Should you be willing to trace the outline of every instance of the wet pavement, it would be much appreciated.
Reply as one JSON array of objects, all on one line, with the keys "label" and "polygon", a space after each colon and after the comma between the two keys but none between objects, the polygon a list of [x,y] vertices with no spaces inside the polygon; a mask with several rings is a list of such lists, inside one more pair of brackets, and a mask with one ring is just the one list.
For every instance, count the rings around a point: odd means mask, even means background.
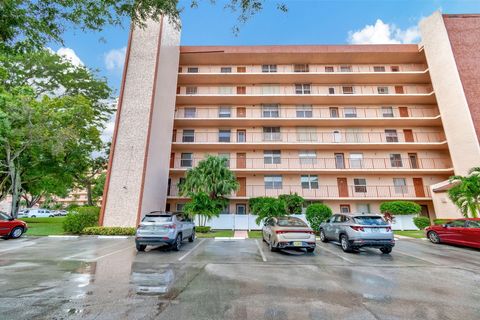
[{"label": "wet pavement", "polygon": [[423,240],[399,239],[391,255],[382,255],[378,250],[366,249],[358,253],[346,254],[334,243],[319,243],[315,253],[271,253],[261,239],[222,241],[210,239],[198,239],[193,243],[185,242],[179,253],[156,247],[137,254],[133,239],[100,239],[92,237],[68,238],[49,238],[43,237],[4,241],[0,239],[0,319],[174,319],[178,320],[249,319],[283,320],[316,319],[478,319],[480,312],[480,250],[443,245],[435,245]]}]

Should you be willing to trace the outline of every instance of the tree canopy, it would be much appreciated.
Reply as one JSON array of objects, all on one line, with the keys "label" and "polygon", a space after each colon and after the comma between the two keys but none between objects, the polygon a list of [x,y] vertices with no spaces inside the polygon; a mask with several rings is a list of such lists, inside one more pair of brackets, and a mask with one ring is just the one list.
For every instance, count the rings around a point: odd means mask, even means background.
[{"label": "tree canopy", "polygon": [[455,185],[449,189],[448,194],[449,197],[458,208],[463,215],[468,218],[469,216],[476,219],[479,215],[480,205],[480,167],[476,167],[469,170],[468,176],[452,176],[449,181]]}]

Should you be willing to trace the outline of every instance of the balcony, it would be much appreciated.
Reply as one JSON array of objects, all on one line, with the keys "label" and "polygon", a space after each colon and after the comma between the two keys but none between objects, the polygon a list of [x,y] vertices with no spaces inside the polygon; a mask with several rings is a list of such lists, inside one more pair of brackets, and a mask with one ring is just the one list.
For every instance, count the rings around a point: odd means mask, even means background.
[{"label": "balcony", "polygon": [[[272,173],[303,173],[307,172],[312,173],[361,173],[370,172],[390,174],[400,173],[415,174],[432,173],[453,174],[453,167],[449,158],[400,158],[396,159],[384,158],[364,158],[360,159],[338,158],[319,158],[315,157],[295,158],[244,157],[231,157],[228,162],[231,170],[239,172]],[[192,159],[182,159],[176,158],[171,161],[171,171],[175,171],[182,172],[197,165],[204,157],[197,157]]]},{"label": "balcony", "polygon": [[[290,185],[275,189],[268,189],[263,185],[247,185],[244,191],[238,193],[228,198],[235,199],[243,199],[263,196],[276,197],[282,194],[296,193],[308,200],[355,200],[359,199],[386,200],[404,199],[411,200],[427,200],[431,199],[429,186],[416,186],[412,185],[402,186],[369,186],[347,185],[342,187],[335,185],[321,185],[316,189],[305,189],[298,185]],[[177,187],[172,187],[169,191],[168,197],[173,198],[182,198],[178,193]]]},{"label": "balcony", "polygon": [[234,130],[230,130],[230,134],[219,137],[219,132],[211,131],[194,131],[193,135],[187,137],[188,139],[177,133],[173,140],[174,150],[190,150],[210,148],[214,146],[223,150],[233,150],[259,148],[263,149],[274,145],[278,145],[283,149],[316,148],[332,149],[333,148],[338,149],[347,148],[351,150],[380,149],[400,149],[404,150],[413,148],[418,149],[445,149],[447,146],[443,132],[413,132],[409,130],[394,132],[369,132],[365,133],[359,132],[337,131],[327,131],[269,132],[238,130],[235,134]]},{"label": "balcony", "polygon": [[441,126],[441,121],[438,109],[434,107],[394,107],[390,108],[368,107],[352,107],[348,108],[336,107],[302,106],[283,106],[273,105],[274,109],[269,109],[268,105],[259,105],[254,107],[246,106],[234,107],[226,106],[222,108],[216,107],[178,107],[175,113],[175,126],[205,127],[212,126],[241,126],[247,124],[277,124],[284,123],[287,119],[289,125],[318,125],[353,126],[357,125],[368,126]]}]

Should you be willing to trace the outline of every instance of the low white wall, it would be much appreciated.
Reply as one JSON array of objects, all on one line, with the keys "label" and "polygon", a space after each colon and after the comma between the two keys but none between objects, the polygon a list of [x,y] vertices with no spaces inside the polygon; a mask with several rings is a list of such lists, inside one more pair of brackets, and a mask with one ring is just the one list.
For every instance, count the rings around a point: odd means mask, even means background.
[{"label": "low white wall", "polygon": [[[213,229],[241,230],[258,230],[263,227],[255,222],[257,216],[248,214],[249,215],[221,214],[218,218],[214,218],[205,224]],[[414,224],[413,219],[414,215],[407,215],[405,216],[396,216],[393,224],[392,225],[393,230],[418,230]],[[308,223],[306,219],[304,214],[300,215],[292,215],[293,217],[297,217]],[[199,225],[198,216],[196,219],[196,225]]]}]

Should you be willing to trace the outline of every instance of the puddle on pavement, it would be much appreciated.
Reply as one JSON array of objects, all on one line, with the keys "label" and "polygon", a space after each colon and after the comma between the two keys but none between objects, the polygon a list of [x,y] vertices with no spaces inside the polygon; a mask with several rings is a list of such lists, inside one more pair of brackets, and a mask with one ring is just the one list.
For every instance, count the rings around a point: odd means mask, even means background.
[{"label": "puddle on pavement", "polygon": [[135,263],[132,265],[131,282],[135,288],[136,293],[142,295],[162,295],[168,293],[172,286],[175,280],[175,273],[173,269],[170,265],[159,265],[153,266],[147,263]]}]

